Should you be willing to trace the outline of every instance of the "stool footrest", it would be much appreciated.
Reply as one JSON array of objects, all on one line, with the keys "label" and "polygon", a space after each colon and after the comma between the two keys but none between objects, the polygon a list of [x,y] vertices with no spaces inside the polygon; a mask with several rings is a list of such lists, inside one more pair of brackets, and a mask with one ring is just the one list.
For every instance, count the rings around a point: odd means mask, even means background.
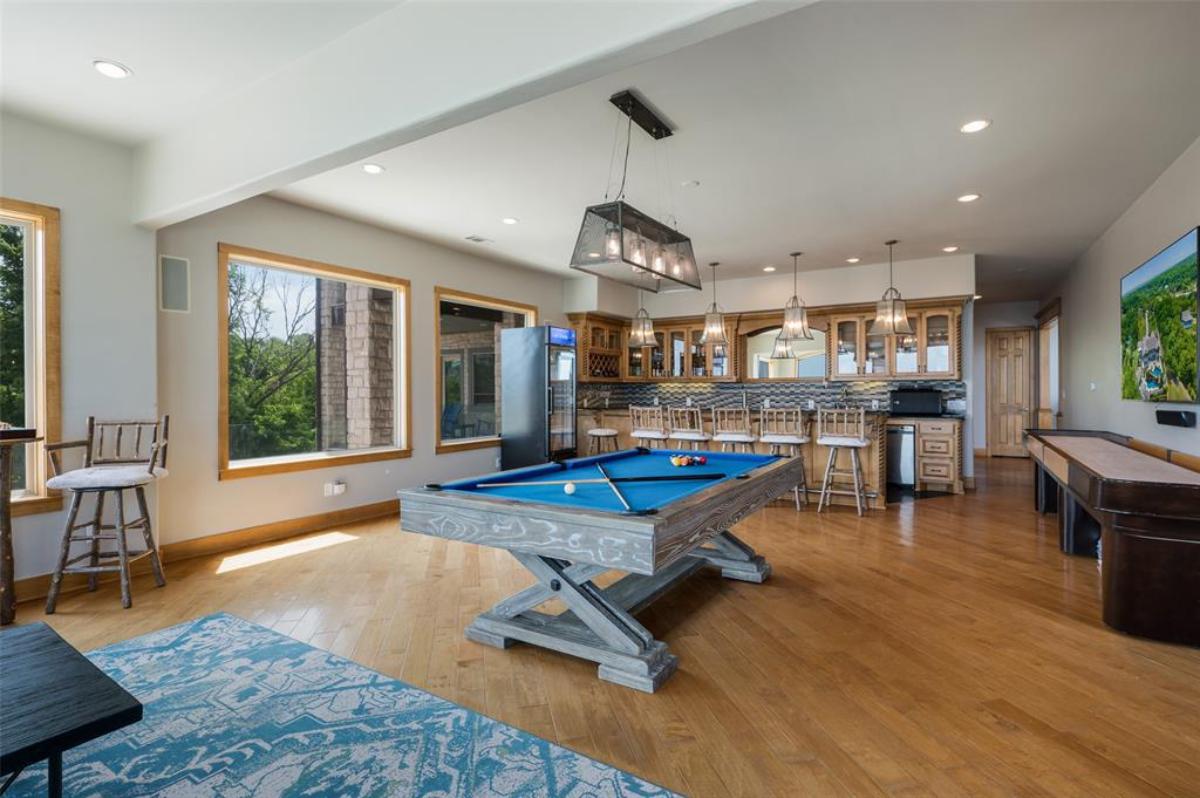
[{"label": "stool footrest", "polygon": [[[113,564],[99,565],[75,565],[73,564],[91,558],[91,553],[86,553],[69,560],[63,569],[64,573],[74,572],[79,573],[120,570],[120,558],[117,552],[102,552],[97,555],[97,560],[113,560]],[[133,552],[129,552],[126,558],[128,562],[133,562],[138,559],[148,556],[152,553],[149,549]]]}]

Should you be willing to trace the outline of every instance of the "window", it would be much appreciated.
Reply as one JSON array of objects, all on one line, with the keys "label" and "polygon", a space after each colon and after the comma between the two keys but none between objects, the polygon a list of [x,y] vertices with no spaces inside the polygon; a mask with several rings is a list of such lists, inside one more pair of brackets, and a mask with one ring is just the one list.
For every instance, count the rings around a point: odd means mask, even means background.
[{"label": "window", "polygon": [[403,279],[221,244],[219,248],[219,478],[227,479],[403,457],[412,453],[408,443],[408,282]]},{"label": "window", "polygon": [[[14,426],[35,428],[43,439],[58,440],[61,436],[59,382],[59,211],[54,208],[0,197],[0,420]],[[11,491],[14,516],[61,509],[61,498],[45,490],[46,467],[43,443],[37,443],[15,449],[12,483],[0,488]]]},{"label": "window", "polygon": [[537,309],[531,306],[440,288],[435,290],[436,318],[436,349],[441,366],[437,391],[439,424],[437,449],[438,453],[498,445],[500,432],[499,395],[501,376],[500,347],[500,330],[536,325]]}]

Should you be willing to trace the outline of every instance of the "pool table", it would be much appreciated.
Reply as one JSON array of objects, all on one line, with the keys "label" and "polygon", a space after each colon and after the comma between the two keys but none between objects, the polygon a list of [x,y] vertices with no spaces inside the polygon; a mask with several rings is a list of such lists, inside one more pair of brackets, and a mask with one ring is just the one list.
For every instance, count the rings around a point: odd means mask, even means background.
[{"label": "pool table", "polygon": [[[761,584],[770,573],[770,566],[755,551],[728,531],[732,525],[799,483],[802,459],[752,454],[634,449],[399,491],[403,530],[506,549],[538,579],[536,584],[507,598],[477,617],[466,630],[468,639],[505,649],[518,640],[598,662],[599,678],[650,693],[675,671],[679,660],[632,616],[701,567],[717,567],[725,577]],[[671,454],[706,455],[707,464],[680,467],[670,464]],[[627,574],[606,588],[599,588],[592,580],[613,569]],[[567,611],[554,616],[535,609],[555,597],[566,605]],[[571,481],[573,493],[563,489]]]}]

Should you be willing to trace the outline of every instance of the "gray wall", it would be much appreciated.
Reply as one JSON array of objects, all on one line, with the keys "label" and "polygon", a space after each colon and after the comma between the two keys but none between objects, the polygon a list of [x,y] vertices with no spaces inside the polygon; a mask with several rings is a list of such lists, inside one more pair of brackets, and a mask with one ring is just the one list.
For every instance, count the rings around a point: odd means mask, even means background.
[{"label": "gray wall", "polygon": [[[0,117],[0,195],[61,209],[62,429],[65,439],[82,437],[88,414],[110,418],[150,418],[156,416],[156,377],[154,233],[132,225],[131,150],[6,113]],[[65,514],[58,512],[18,518],[14,524],[14,553],[17,579],[52,571]]]},{"label": "gray wall", "polygon": [[[1103,429],[1131,435],[1189,453],[1200,454],[1200,429],[1185,430],[1157,425],[1154,416],[1155,404],[1120,399],[1119,285],[1121,277],[1200,222],[1200,139],[1196,140],[1075,263],[1058,292],[1063,302],[1061,326],[1063,360],[1062,407],[1065,427]],[[1163,405],[1158,407],[1200,410],[1196,405]]]},{"label": "gray wall", "polygon": [[[559,278],[491,261],[264,195],[158,231],[158,253],[187,258],[191,261],[192,310],[190,314],[162,313],[159,317],[159,401],[172,415],[172,477],[161,486],[163,540],[177,541],[391,499],[398,488],[493,470],[498,448],[439,455],[434,454],[435,393],[433,338],[435,285],[537,305],[540,322],[562,323],[563,284]],[[218,241],[406,278],[412,282],[412,458],[225,481],[217,481],[217,354],[216,263]],[[323,494],[323,483],[337,479],[348,482],[347,493],[327,499]]]}]

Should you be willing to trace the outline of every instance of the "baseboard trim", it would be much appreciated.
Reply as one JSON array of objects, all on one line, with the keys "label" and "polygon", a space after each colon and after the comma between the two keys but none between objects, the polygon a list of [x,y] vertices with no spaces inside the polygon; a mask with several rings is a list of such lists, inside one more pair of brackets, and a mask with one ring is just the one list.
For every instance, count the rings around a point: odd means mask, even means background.
[{"label": "baseboard trim", "polygon": [[[399,511],[399,501],[394,499],[355,507],[259,525],[243,529],[160,545],[160,557],[165,565],[193,558],[218,554],[293,537],[342,525],[397,515]],[[18,603],[41,600],[48,595],[52,574],[43,574],[16,580],[14,587]],[[87,574],[65,574],[61,594],[67,594],[87,590]],[[142,558],[131,565],[131,574],[136,576],[152,573],[149,558]],[[114,573],[101,575],[100,583],[115,582],[118,576]]]},{"label": "baseboard trim", "polygon": [[988,450],[985,448],[974,448],[974,457],[979,458],[986,458],[988,455]]}]

